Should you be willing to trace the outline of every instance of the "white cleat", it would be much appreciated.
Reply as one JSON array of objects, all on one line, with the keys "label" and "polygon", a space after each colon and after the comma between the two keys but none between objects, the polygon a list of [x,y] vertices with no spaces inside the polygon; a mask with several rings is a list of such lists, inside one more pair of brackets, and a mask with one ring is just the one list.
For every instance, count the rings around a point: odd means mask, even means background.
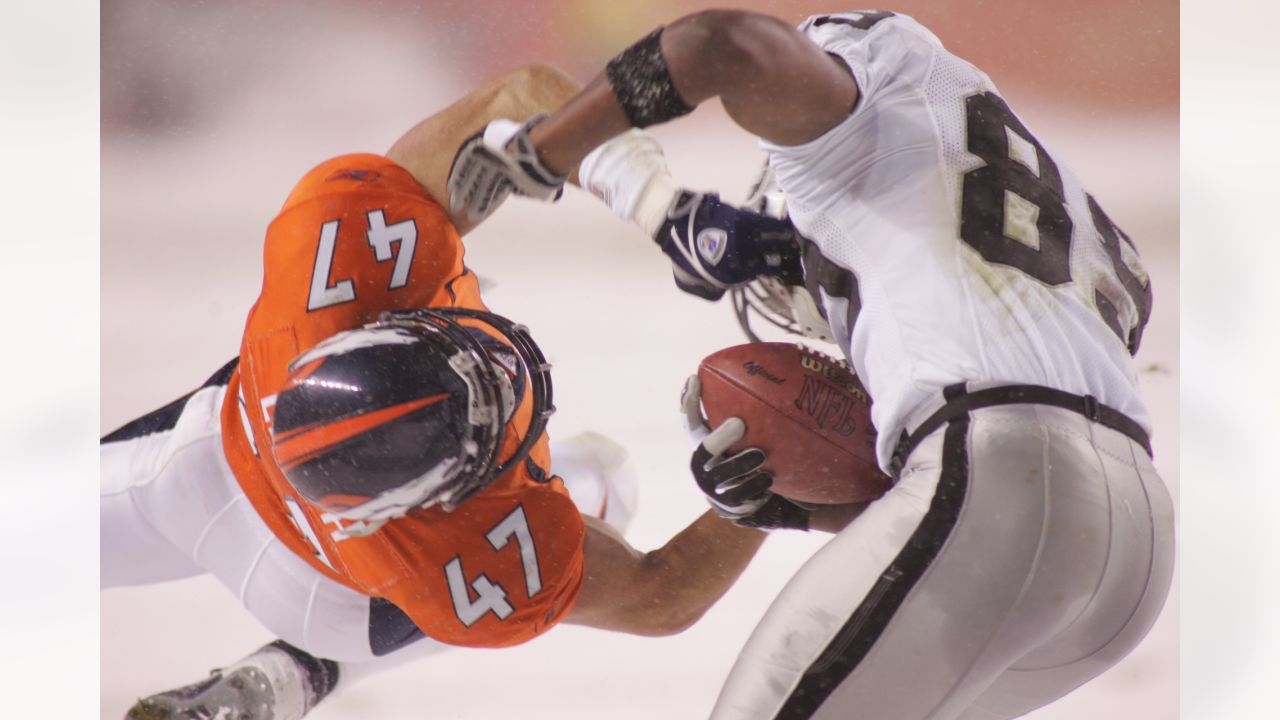
[{"label": "white cleat", "polygon": [[[127,712],[125,720],[299,720],[331,690],[337,679],[337,664],[330,661],[319,660],[278,640],[262,648],[229,667],[213,671],[209,678],[190,685],[156,694],[140,700]],[[304,669],[304,663],[312,670]]]}]

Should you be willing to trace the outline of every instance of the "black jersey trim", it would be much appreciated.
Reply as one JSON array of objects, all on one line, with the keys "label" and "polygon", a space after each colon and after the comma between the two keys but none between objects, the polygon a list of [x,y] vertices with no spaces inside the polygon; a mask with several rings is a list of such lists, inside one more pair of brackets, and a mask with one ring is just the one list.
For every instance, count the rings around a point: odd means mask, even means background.
[{"label": "black jersey trim", "polygon": [[393,603],[384,598],[370,598],[368,635],[371,650],[375,656],[383,656],[402,648],[427,636],[416,625],[409,616]]},{"label": "black jersey trim", "polygon": [[942,471],[929,510],[903,549],[880,577],[858,607],[808,668],[775,716],[775,720],[804,720],[811,718],[842,682],[855,670],[901,607],[907,596],[939,554],[954,530],[968,491],[970,470],[968,447],[969,417],[965,415],[951,421],[945,432]]},{"label": "black jersey trim", "polygon": [[216,372],[197,389],[166,405],[126,424],[100,439],[100,444],[125,441],[173,429],[187,403],[195,393],[206,388],[223,386],[227,385],[232,374],[238,364],[238,357],[231,360]]},{"label": "black jersey trim", "polygon": [[883,20],[893,17],[897,14],[890,11],[869,10],[871,11],[854,11],[846,14],[856,15],[860,17],[855,18],[832,16],[824,16],[816,18],[811,22],[812,26],[817,27],[830,23],[847,25],[862,30],[867,31]]},{"label": "black jersey trim", "polygon": [[538,483],[546,483],[552,478],[545,470],[535,463],[531,457],[526,456],[525,461],[525,467],[526,471],[533,480]]},{"label": "black jersey trim", "polygon": [[805,286],[818,309],[830,323],[831,318],[826,318],[827,311],[820,290],[830,297],[847,300],[846,324],[845,328],[848,333],[852,332],[862,307],[858,277],[852,270],[837,264],[825,255],[817,243],[801,236],[802,252],[803,257],[802,262]]},{"label": "black jersey trim", "polygon": [[222,367],[206,380],[200,389],[212,387],[226,386],[229,382],[232,375],[238,366],[239,358],[238,356],[229,361]]}]

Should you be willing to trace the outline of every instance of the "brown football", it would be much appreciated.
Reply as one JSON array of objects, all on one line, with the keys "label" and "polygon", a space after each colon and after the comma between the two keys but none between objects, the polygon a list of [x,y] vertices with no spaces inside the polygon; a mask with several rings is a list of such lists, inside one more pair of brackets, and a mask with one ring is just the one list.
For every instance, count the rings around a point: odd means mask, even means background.
[{"label": "brown football", "polygon": [[729,452],[756,446],[768,456],[764,466],[774,476],[772,490],[787,498],[809,503],[832,504],[866,501],[877,498],[888,489],[892,481],[879,470],[875,454],[876,433],[870,419],[870,399],[860,381],[844,363],[806,347],[787,343],[752,343],[722,349],[705,358],[698,369],[704,411],[712,428],[730,416],[743,419],[747,433]]}]

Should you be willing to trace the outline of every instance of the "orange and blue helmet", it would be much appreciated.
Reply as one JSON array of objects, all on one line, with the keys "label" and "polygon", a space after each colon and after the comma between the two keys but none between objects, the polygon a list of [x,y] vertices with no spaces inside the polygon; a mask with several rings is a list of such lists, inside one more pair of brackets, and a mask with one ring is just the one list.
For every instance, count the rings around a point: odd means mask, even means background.
[{"label": "orange and blue helmet", "polygon": [[[272,431],[274,459],[293,488],[310,502],[342,519],[378,524],[414,509],[438,505],[450,511],[527,456],[554,411],[548,362],[525,328],[493,313],[455,308],[387,312],[376,322],[328,337],[290,362],[288,379],[276,400]],[[532,392],[533,411],[528,431],[512,455],[499,461],[506,426],[526,391]],[[477,327],[480,322],[497,331],[507,343]],[[457,321],[468,318],[479,322],[464,326]]]}]

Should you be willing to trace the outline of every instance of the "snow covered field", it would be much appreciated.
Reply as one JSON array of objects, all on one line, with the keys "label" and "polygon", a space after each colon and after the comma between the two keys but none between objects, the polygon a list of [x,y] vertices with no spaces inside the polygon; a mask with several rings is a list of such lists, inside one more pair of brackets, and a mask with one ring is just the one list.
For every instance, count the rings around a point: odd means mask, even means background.
[{"label": "snow covered field", "polygon": [[[102,148],[102,425],[103,433],[190,390],[237,351],[244,316],[258,291],[262,232],[295,180],[317,161],[346,151],[384,151],[402,130],[465,90],[423,71],[411,51],[382,48],[364,65],[345,63],[330,81],[351,92],[345,98],[315,90],[295,92],[288,69],[258,81],[234,108],[223,108],[196,133],[142,139],[104,134]],[[742,339],[726,304],[711,305],[675,292],[665,259],[642,237],[589,197],[573,191],[557,208],[514,200],[468,239],[468,263],[495,286],[485,295],[490,307],[525,322],[555,365],[557,415],[550,429],[559,438],[590,428],[616,438],[631,450],[643,474],[639,513],[627,537],[642,549],[659,544],[703,510],[703,501],[687,475],[687,454],[676,414],[678,390],[701,356]],[[743,640],[788,577],[825,539],[820,535],[776,534],[726,598],[691,630],[671,639],[645,639],[563,626],[526,645],[503,651],[456,650],[374,677],[341,691],[311,716],[318,720],[352,718],[703,718]],[[1155,424],[1156,463],[1176,499],[1179,494],[1178,175],[1176,119],[1161,116],[1117,117],[1069,113],[1052,105],[1018,103],[1012,102],[1042,141],[1062,154],[1140,249],[1155,285],[1155,309],[1138,361]],[[107,591],[101,595],[101,714],[116,719],[139,696],[195,680],[271,639],[225,589],[207,577],[158,586]],[[1177,579],[1162,619],[1138,651],[1097,681],[1030,717],[1034,720],[1171,720],[1178,715],[1178,593]],[[695,187],[719,188],[728,199],[741,199],[761,157],[753,142],[708,106],[683,125],[659,130],[676,177]]]}]

